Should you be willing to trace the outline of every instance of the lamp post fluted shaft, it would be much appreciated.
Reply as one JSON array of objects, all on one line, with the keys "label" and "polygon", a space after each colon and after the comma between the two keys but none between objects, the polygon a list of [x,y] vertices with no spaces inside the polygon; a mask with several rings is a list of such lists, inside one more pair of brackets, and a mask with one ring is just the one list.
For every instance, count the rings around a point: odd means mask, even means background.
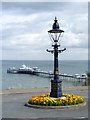
[{"label": "lamp post fluted shaft", "polygon": [[57,80],[58,78],[59,73],[58,68],[58,47],[57,43],[54,47],[54,80]]}]

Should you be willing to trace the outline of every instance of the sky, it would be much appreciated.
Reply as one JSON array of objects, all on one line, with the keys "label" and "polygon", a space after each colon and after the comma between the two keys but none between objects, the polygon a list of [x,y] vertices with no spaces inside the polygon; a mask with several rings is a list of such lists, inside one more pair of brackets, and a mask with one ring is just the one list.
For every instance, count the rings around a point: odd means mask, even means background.
[{"label": "sky", "polygon": [[60,40],[60,49],[66,48],[66,51],[60,54],[59,55],[59,60],[87,60],[88,58],[88,3],[78,3],[72,2],[74,3],[68,2],[54,2],[56,3],[48,2],[7,2],[3,2],[2,5],[2,59],[7,60],[52,60],[54,56],[50,53],[46,52],[46,49],[53,49],[51,45],[51,41],[50,39],[47,31],[52,29],[52,24],[53,26],[55,16],[57,17],[60,28],[61,29],[65,31],[61,39]]}]

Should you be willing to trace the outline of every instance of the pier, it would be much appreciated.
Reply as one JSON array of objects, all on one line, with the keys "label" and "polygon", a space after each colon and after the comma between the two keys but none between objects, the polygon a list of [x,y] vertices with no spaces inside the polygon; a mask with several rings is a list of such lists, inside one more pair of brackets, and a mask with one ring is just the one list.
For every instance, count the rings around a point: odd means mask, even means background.
[{"label": "pier", "polygon": [[[80,81],[85,81],[87,78],[87,76],[83,74],[81,75],[77,74],[73,75],[67,74],[59,74],[60,79],[63,80],[67,80],[71,81],[69,80],[77,81],[75,80]],[[38,75],[39,76],[53,78],[54,76],[54,74],[46,71],[41,71],[39,72],[34,72],[34,75]]]},{"label": "pier", "polygon": [[[34,69],[30,68],[31,69],[15,69],[17,68],[12,69],[14,68],[10,69],[10,67],[7,71],[7,73],[20,74],[30,74],[38,76],[43,77],[53,78],[54,77],[54,73],[50,71],[51,72],[45,71],[40,71],[42,70],[38,69],[38,67],[35,68],[34,66]],[[80,75],[81,74],[70,75],[72,74],[64,74],[66,73],[62,74],[59,73],[59,76],[61,80],[64,80],[71,81],[69,80],[74,81],[80,81],[78,82],[82,81],[86,81],[87,77],[87,75],[85,73]],[[36,68],[37,68],[37,69],[36,70]]]}]

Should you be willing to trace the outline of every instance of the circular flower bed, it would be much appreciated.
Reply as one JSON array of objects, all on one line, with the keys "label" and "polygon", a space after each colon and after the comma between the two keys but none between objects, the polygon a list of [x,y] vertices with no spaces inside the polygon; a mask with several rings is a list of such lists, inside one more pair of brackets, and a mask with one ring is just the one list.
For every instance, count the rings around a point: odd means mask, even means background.
[{"label": "circular flower bed", "polygon": [[50,94],[42,94],[39,96],[33,96],[29,99],[28,104],[36,105],[49,106],[61,106],[74,105],[79,104],[84,102],[84,98],[81,96],[76,96],[72,94],[63,94],[63,96],[58,98],[54,98],[50,97]]}]

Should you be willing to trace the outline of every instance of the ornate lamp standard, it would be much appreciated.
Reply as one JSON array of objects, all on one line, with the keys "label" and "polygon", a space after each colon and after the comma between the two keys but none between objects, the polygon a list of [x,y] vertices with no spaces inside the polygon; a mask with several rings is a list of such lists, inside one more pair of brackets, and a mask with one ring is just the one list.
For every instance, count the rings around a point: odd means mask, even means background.
[{"label": "ornate lamp standard", "polygon": [[55,17],[54,23],[52,27],[52,30],[49,30],[48,32],[50,36],[50,40],[51,39],[53,43],[52,46],[54,49],[52,50],[48,50],[47,48],[47,52],[55,53],[54,54],[54,80],[51,80],[51,88],[50,97],[54,97],[57,98],[62,96],[62,88],[61,84],[62,82],[59,78],[58,63],[58,53],[60,53],[66,50],[66,48],[65,48],[61,50],[58,49],[58,47],[60,47],[59,41],[62,33],[65,32],[63,30],[59,29],[59,25],[57,21],[57,18]]}]

